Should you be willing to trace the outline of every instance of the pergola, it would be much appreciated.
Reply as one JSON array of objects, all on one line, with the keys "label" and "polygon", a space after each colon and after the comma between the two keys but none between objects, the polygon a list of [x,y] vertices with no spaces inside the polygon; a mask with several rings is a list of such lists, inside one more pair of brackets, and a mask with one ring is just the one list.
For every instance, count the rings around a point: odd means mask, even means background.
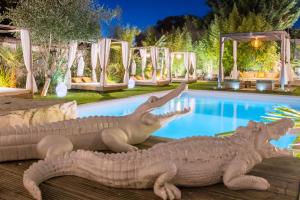
[{"label": "pergola", "polygon": [[[98,41],[91,44],[91,56],[92,78],[92,82],[80,83],[72,83],[71,68],[73,64],[76,57],[76,53],[78,44],[77,41],[71,41],[69,44],[69,53],[68,58],[67,71],[65,79],[68,89],[72,88],[73,89],[89,90],[100,91],[110,91],[123,89],[127,88],[129,76],[128,72],[130,56],[129,53],[129,42],[123,41],[107,38],[103,38]],[[108,80],[107,74],[110,58],[111,45],[120,43],[121,47],[121,52],[122,64],[124,68],[124,75],[122,83],[108,83],[107,78]],[[99,82],[97,81],[96,72],[97,61],[99,61],[101,71],[100,75]],[[83,69],[77,69],[77,72],[83,72]],[[83,73],[76,73],[80,75]],[[79,66],[83,68],[83,65]]]},{"label": "pergola", "polygon": [[[169,84],[171,80],[170,55],[169,48],[152,46],[148,46],[146,47],[139,47],[131,48],[131,57],[132,61],[131,66],[131,73],[132,75],[136,75],[136,69],[137,67],[141,68],[141,80],[135,80],[136,84],[139,85],[158,85],[160,86]],[[152,78],[149,80],[146,79],[145,74],[145,70],[147,66],[147,59],[151,59],[150,60],[152,67]],[[136,65],[136,63],[133,56],[136,52],[137,51],[139,56],[141,59],[141,61],[140,65]],[[159,73],[160,71],[159,76],[158,75],[158,71]]]},{"label": "pergola", "polygon": [[33,68],[32,53],[32,49],[30,33],[27,29],[23,28],[18,28],[18,27],[0,24],[0,33],[13,33],[20,32],[21,42],[22,49],[24,62],[27,71],[26,86],[26,90],[30,90],[33,93],[37,92],[37,87],[33,73]]},{"label": "pergola", "polygon": [[[175,52],[171,52],[170,56],[171,58],[171,74],[172,82],[183,82],[190,83],[195,82],[197,81],[196,72],[196,56],[195,52],[182,51],[179,51]],[[173,76],[176,72],[174,69],[174,59],[183,59],[183,65],[180,66],[185,68],[185,73],[184,77],[179,77]],[[190,72],[192,69],[193,71],[192,75],[190,75]]]},{"label": "pergola", "polygon": [[281,89],[284,90],[285,85],[288,81],[288,79],[292,79],[292,77],[288,77],[289,75],[288,70],[291,70],[290,65],[290,37],[288,33],[284,31],[272,31],[268,32],[254,32],[242,33],[238,33],[220,34],[220,53],[219,66],[218,83],[218,87],[221,88],[221,82],[223,82],[224,78],[223,58],[224,50],[224,43],[229,40],[233,41],[233,58],[234,62],[233,66],[232,75],[235,80],[238,76],[237,63],[237,46],[238,42],[247,42],[255,40],[266,41],[281,41],[281,51],[280,55],[281,64],[280,77],[280,81]]}]

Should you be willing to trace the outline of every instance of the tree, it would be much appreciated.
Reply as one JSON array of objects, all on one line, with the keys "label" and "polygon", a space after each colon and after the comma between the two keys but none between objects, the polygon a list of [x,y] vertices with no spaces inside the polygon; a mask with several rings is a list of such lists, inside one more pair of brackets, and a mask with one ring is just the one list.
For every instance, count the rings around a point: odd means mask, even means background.
[{"label": "tree", "polygon": [[52,43],[56,43],[60,46],[64,46],[71,40],[80,40],[82,41],[100,38],[100,21],[107,21],[119,15],[119,9],[111,10],[105,8],[101,5],[96,4],[93,0],[61,0],[57,1],[49,0],[24,0],[19,3],[15,9],[9,9],[5,16],[10,19],[14,25],[30,29],[33,41],[41,47],[41,52],[45,67],[45,84],[41,95],[46,95],[53,74],[56,70],[56,65],[57,59],[61,57],[61,48],[51,52]]},{"label": "tree", "polygon": [[170,34],[175,32],[177,30],[185,31],[189,32],[190,35],[192,39],[192,41],[196,41],[200,39],[202,36],[205,30],[206,26],[204,22],[200,17],[191,15],[186,15],[184,16],[174,16],[166,17],[165,19],[157,21],[157,23],[147,29],[139,35],[138,35],[136,39],[139,46],[142,45],[142,41],[145,42],[150,43],[151,40],[152,46],[155,42],[152,41],[156,41],[159,39],[164,35]]},{"label": "tree", "polygon": [[0,23],[3,24],[9,24],[10,22],[10,20],[4,17],[4,13],[8,11],[8,9],[13,8],[15,8],[19,2],[21,0],[1,0],[0,7]]},{"label": "tree", "polygon": [[[194,45],[198,60],[198,64],[201,64],[204,71],[207,72],[210,70],[217,71],[218,67],[219,51],[219,39],[220,33],[241,32],[245,32],[268,31],[272,30],[272,26],[267,22],[263,16],[252,13],[250,13],[246,16],[241,16],[238,11],[237,7],[233,6],[233,9],[226,20],[217,16],[215,18],[208,29],[203,38]],[[238,47],[238,64],[239,70],[251,70],[266,71],[272,69],[279,57],[277,51],[277,44],[274,42],[263,42],[263,44],[260,48],[256,49],[248,42],[239,42]],[[232,42],[225,42],[223,63],[226,75],[228,75],[232,69],[233,64],[232,51]]]},{"label": "tree", "polygon": [[124,27],[118,25],[113,28],[111,35],[113,38],[123,40],[129,42],[129,43],[132,47],[134,45],[136,36],[140,34],[141,30],[134,26],[127,25]]},{"label": "tree", "polygon": [[300,4],[298,0],[250,0],[206,0],[207,4],[212,8],[212,12],[220,17],[227,18],[233,7],[235,3],[238,11],[243,16],[248,16],[250,12],[261,16],[265,18],[270,25],[275,29],[281,30],[292,27],[293,25],[298,19],[300,15]]}]

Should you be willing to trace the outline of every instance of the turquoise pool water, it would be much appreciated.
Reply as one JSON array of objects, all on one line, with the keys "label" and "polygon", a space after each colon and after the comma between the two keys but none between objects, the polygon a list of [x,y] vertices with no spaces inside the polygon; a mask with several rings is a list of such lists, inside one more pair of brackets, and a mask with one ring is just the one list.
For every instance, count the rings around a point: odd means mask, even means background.
[{"label": "turquoise pool water", "polygon": [[[300,110],[300,103],[299,99],[290,100],[269,96],[251,96],[236,94],[233,98],[228,95],[212,95],[208,93],[186,92],[179,98],[174,99],[162,107],[152,111],[157,114],[183,108],[184,107],[191,107],[191,113],[183,117],[174,120],[164,127],[154,133],[157,136],[173,138],[180,138],[194,136],[213,136],[219,133],[235,130],[239,126],[245,126],[249,120],[259,121],[263,121],[262,117],[268,112],[273,111],[275,106],[286,106]],[[96,104],[79,107],[79,115],[82,117],[86,116],[99,115],[122,116],[130,113],[135,110],[136,107],[145,101],[148,97],[139,97],[137,98],[124,99],[122,100]],[[283,136],[279,141],[275,141],[272,143],[279,147],[286,147],[294,141],[295,136],[291,135]]]}]

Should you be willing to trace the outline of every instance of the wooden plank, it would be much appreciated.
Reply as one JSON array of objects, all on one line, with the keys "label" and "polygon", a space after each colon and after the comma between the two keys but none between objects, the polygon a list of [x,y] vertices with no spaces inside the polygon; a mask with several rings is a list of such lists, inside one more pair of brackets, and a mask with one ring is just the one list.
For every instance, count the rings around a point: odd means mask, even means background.
[{"label": "wooden plank", "polygon": [[[183,200],[237,200],[235,199],[244,200],[293,200],[297,198],[299,186],[300,174],[300,160],[292,158],[274,158],[269,159],[258,165],[251,171],[251,174],[264,177],[271,182],[271,189],[268,191],[257,191],[253,190],[237,191],[228,190],[222,183],[211,186],[199,188],[181,188]],[[98,199],[113,200],[140,200],[149,199],[160,200],[154,194],[152,189],[145,190],[123,189],[119,189],[106,187],[96,182],[73,176],[64,176],[50,179],[40,185],[43,195],[43,199],[48,200],[55,200],[59,199],[68,200],[94,200]],[[23,186],[22,179],[23,173],[35,160],[29,161],[6,162],[0,164],[0,199],[11,200],[11,199],[22,200],[27,200],[32,199]],[[171,141],[167,138],[150,137],[147,141],[140,145],[139,148],[148,148],[157,143]]]}]

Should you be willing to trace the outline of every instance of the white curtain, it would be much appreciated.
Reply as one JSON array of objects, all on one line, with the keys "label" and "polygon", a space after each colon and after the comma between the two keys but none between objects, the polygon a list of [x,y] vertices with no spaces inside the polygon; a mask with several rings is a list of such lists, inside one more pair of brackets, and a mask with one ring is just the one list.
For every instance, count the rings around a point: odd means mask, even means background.
[{"label": "white curtain", "polygon": [[186,70],[185,79],[188,79],[189,75],[189,62],[190,64],[189,57],[189,53],[187,52],[182,53],[184,54],[184,66]]},{"label": "white curtain", "polygon": [[30,35],[29,31],[25,29],[22,29],[21,32],[21,42],[23,54],[24,63],[27,70],[26,89],[28,90],[32,90],[33,92],[34,93],[38,91],[37,88],[36,82],[34,77],[32,69],[33,69],[32,58],[32,49]]},{"label": "white curtain", "polygon": [[170,63],[171,76],[172,78],[172,73],[174,72],[176,78],[176,73],[173,69],[174,58],[175,54],[173,53],[172,52],[170,58],[171,56],[170,60],[171,58]]},{"label": "white curtain", "polygon": [[98,44],[94,43],[91,46],[91,59],[92,75],[92,80],[93,82],[97,82],[96,70],[98,55]]},{"label": "white curtain", "polygon": [[233,61],[234,59],[232,74],[232,78],[234,79],[238,79],[238,75],[237,64],[237,41],[233,41]]},{"label": "white curtain", "polygon": [[134,75],[132,76],[136,75],[136,63],[134,59],[131,64],[131,75]]},{"label": "white curtain", "polygon": [[190,64],[192,65],[190,65],[193,70],[193,78],[196,78],[196,54],[192,52],[191,54],[190,52]]},{"label": "white curtain", "polygon": [[64,80],[67,87],[69,90],[71,87],[71,68],[73,64],[76,57],[77,45],[77,41],[71,41],[69,45],[68,61],[67,66],[67,71],[65,76],[65,80]]},{"label": "white curtain", "polygon": [[158,59],[159,55],[158,48],[154,47],[150,47],[150,51],[152,66],[153,67],[152,80],[154,82],[156,82],[157,78],[157,73],[158,63]]},{"label": "white curtain", "polygon": [[80,52],[78,57],[77,66],[77,76],[83,76],[84,72],[85,63],[83,57],[82,52]]},{"label": "white curtain", "polygon": [[105,86],[106,84],[106,72],[108,64],[110,52],[111,39],[108,39],[106,38],[99,41],[99,60],[101,68],[100,82],[100,86]]},{"label": "white curtain", "polygon": [[145,79],[144,71],[146,67],[147,61],[147,49],[141,48],[143,49],[139,49],[141,58],[142,75],[142,78]]},{"label": "white curtain", "polygon": [[165,56],[165,64],[167,75],[167,79],[170,80],[171,71],[170,68],[171,67],[170,64],[170,54],[169,49],[165,48],[164,52]]},{"label": "white curtain", "polygon": [[286,83],[287,81],[286,85],[288,82],[289,81],[293,81],[294,76],[294,72],[291,65],[290,61],[291,57],[290,50],[291,52],[290,39],[287,39],[286,42],[286,66],[285,70],[286,68],[285,76],[286,76],[285,80],[287,80]]},{"label": "white curtain", "polygon": [[130,61],[130,57],[129,53],[130,51],[129,47],[129,43],[124,41],[122,43],[121,41],[122,51],[122,62],[125,72],[123,82],[127,84],[129,79],[129,75],[128,72]]}]

